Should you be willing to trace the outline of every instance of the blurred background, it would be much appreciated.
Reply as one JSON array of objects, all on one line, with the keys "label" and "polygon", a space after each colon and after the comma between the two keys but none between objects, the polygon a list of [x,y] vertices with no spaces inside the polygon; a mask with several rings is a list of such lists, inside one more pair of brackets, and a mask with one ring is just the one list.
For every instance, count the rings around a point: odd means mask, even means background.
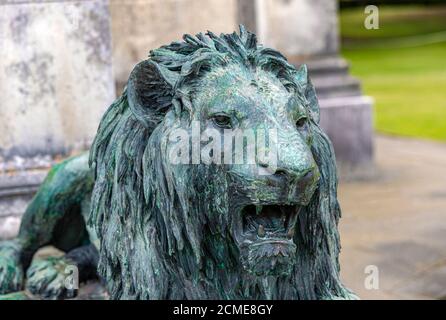
[{"label": "blurred background", "polygon": [[261,43],[279,50],[295,65],[307,64],[318,95],[321,108],[321,124],[333,141],[340,175],[339,198],[343,212],[340,226],[342,249],[340,260],[342,280],[363,299],[446,299],[446,1],[438,0],[411,1],[399,0],[364,1],[346,0],[0,0],[0,187],[0,240],[16,236],[23,212],[51,165],[68,156],[87,150],[95,134],[101,115],[122,90],[134,65],[147,57],[149,50],[182,38],[182,34],[210,30],[216,33],[236,31],[240,22],[256,33]]},{"label": "blurred background", "polygon": [[[400,299],[446,299],[446,113],[446,1],[427,1],[383,0],[378,1],[340,1],[339,21],[341,40],[341,54],[350,64],[352,74],[360,79],[364,93],[374,98],[375,155],[374,159],[375,171],[371,177],[362,181],[341,181],[339,193],[344,216],[340,224],[343,247],[341,258],[342,277],[363,298]],[[364,264],[378,267],[380,281],[378,290],[369,290],[361,285],[361,271],[365,273]],[[364,12],[367,5],[373,3],[379,10],[379,29],[365,29],[363,19],[370,15]]]}]

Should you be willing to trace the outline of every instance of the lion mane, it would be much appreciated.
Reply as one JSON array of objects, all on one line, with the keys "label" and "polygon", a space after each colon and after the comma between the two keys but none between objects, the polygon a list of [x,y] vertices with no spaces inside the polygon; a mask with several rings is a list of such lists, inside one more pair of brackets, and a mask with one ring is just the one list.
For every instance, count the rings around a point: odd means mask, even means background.
[{"label": "lion mane", "polygon": [[[339,261],[340,244],[337,226],[341,214],[337,199],[337,181],[335,159],[331,143],[319,126],[319,108],[314,89],[304,67],[297,71],[279,52],[258,45],[254,34],[247,32],[241,25],[239,33],[216,35],[211,33],[184,36],[182,42],[175,42],[151,51],[149,58],[136,66],[121,97],[110,106],[103,117],[90,153],[90,164],[94,170],[96,179],[92,199],[90,222],[100,236],[100,254],[99,271],[106,281],[111,298],[116,299],[315,299],[354,298],[353,294],[341,284],[339,277]],[[200,76],[213,68],[228,63],[237,63],[247,68],[260,67],[274,74],[287,89],[302,92],[311,115],[310,124],[314,133],[311,149],[321,174],[318,188],[309,204],[299,214],[294,242],[297,247],[296,262],[290,275],[258,277],[242,271],[239,251],[229,231],[230,221],[226,214],[228,201],[224,179],[209,183],[204,172],[201,185],[187,183],[196,169],[192,169],[179,182],[163,152],[161,124],[171,110],[181,111],[193,108],[192,93],[199,85]]]}]

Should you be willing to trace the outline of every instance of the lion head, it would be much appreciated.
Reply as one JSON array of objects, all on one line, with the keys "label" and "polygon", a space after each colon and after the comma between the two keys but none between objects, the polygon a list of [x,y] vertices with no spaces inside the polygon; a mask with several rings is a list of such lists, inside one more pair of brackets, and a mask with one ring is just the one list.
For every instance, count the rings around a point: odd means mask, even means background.
[{"label": "lion head", "polygon": [[[102,120],[90,154],[90,161],[96,175],[90,222],[100,236],[101,244],[99,270],[106,280],[112,299],[306,299],[349,298],[352,294],[340,284],[338,256],[340,248],[337,227],[340,211],[336,195],[337,181],[334,153],[330,142],[319,126],[319,106],[305,66],[297,70],[279,52],[258,45],[255,36],[241,27],[239,33],[216,35],[212,33],[184,36],[183,40],[151,51],[149,59],[138,64],[131,73],[127,87],[121,97],[109,107]],[[265,152],[276,152],[273,165],[256,157],[254,162],[237,162],[232,158],[235,148],[227,146],[218,134],[251,130],[255,134],[274,128],[275,135],[262,147]],[[194,145],[194,126],[199,126],[198,133],[208,132],[205,140],[201,134]],[[203,144],[209,136],[214,143],[212,149]],[[185,139],[179,139],[179,130],[190,135]],[[223,149],[231,160],[223,161],[221,155]],[[171,155],[184,157],[178,161],[172,161]],[[251,144],[243,135],[243,147]],[[193,148],[201,148],[198,158]],[[256,151],[260,150],[255,139]]]}]

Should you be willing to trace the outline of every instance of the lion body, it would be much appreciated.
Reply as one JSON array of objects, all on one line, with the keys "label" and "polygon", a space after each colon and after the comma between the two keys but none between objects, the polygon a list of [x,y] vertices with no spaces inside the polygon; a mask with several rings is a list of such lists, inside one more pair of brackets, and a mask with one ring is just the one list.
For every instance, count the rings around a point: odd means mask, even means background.
[{"label": "lion body", "polygon": [[[278,52],[258,46],[254,36],[242,28],[240,34],[184,36],[184,42],[176,42],[151,52],[151,57],[134,68],[125,92],[109,108],[102,119],[90,153],[90,163],[94,177],[89,225],[95,229],[100,241],[99,273],[105,280],[112,299],[347,299],[356,297],[340,283],[338,258],[340,247],[337,224],[341,214],[336,195],[337,182],[334,152],[329,140],[319,127],[319,105],[305,69],[296,70]],[[215,119],[221,120],[221,114],[234,114],[239,126],[257,126],[261,123],[278,125],[279,147],[279,168],[272,176],[264,177],[252,172],[252,167],[233,165],[176,165],[168,160],[169,147],[174,143],[168,138],[174,129],[183,128],[190,130],[193,119],[206,127],[216,127]],[[285,238],[274,238],[260,225],[257,236],[237,230],[237,223],[243,224],[243,211],[250,206],[276,208],[299,208],[295,223]],[[296,126],[289,121],[298,121]]]},{"label": "lion body", "polygon": [[[326,299],[355,297],[340,283],[338,256],[340,248],[337,226],[340,211],[336,196],[337,180],[334,153],[330,142],[318,125],[318,107],[313,88],[304,70],[302,75],[285,61],[280,54],[256,46],[254,36],[243,31],[241,35],[203,36],[185,36],[185,42],[172,44],[151,52],[151,59],[137,66],[130,78],[126,93],[111,106],[103,118],[90,157],[96,171],[96,183],[93,193],[91,222],[101,236],[101,255],[99,270],[108,283],[111,296],[118,299]],[[299,215],[297,224],[300,231],[293,237],[297,252],[290,266],[289,274],[259,276],[245,271],[242,255],[243,249],[237,242],[231,226],[233,218],[231,206],[239,200],[230,196],[231,183],[219,166],[174,166],[167,159],[166,135],[174,128],[183,124],[190,125],[190,119],[201,119],[206,111],[204,106],[235,103],[240,106],[246,103],[240,97],[255,100],[257,105],[267,101],[263,113],[278,114],[282,97],[288,96],[288,85],[305,93],[312,125],[311,151],[321,177],[318,190]],[[287,157],[299,162],[298,149],[292,149]],[[244,190],[252,188],[246,180],[237,183]],[[254,194],[268,194],[259,183]],[[257,122],[255,111],[248,111],[247,116]],[[170,90],[182,93],[172,100]],[[185,121],[180,113],[189,110]],[[203,76],[199,77],[200,70],[205,70]]]}]

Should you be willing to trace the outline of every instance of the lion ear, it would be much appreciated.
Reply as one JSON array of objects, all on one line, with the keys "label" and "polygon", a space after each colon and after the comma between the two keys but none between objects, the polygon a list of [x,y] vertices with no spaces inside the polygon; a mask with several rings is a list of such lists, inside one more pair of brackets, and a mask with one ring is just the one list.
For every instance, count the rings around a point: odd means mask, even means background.
[{"label": "lion ear", "polygon": [[174,89],[178,78],[177,74],[158,64],[150,60],[145,60],[136,65],[130,75],[127,86],[127,94],[129,106],[135,117],[147,127],[152,129],[163,119],[165,114],[170,108],[172,104],[172,99],[174,95]]},{"label": "lion ear", "polygon": [[301,65],[296,74],[296,78],[297,82],[301,84],[304,89],[304,93],[307,100],[310,111],[313,118],[316,123],[319,123],[320,117],[320,110],[318,101],[315,89],[310,79],[308,72],[307,66],[304,64]]}]

